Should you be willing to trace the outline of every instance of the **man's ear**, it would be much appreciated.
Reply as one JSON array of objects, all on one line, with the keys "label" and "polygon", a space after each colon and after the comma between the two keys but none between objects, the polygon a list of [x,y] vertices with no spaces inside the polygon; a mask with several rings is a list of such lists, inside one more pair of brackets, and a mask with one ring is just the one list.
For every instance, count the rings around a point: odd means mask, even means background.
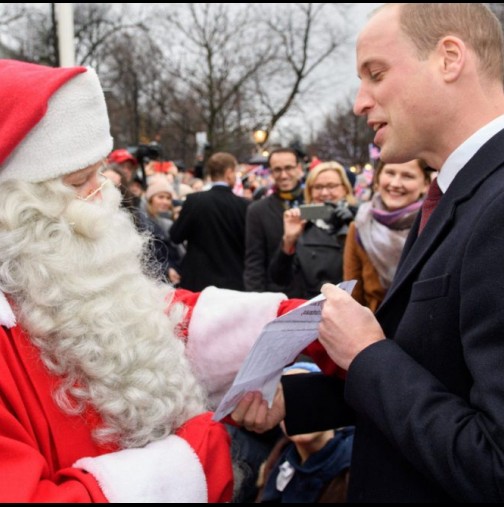
[{"label": "man's ear", "polygon": [[438,44],[436,50],[438,54],[440,61],[441,70],[443,77],[446,82],[452,82],[457,80],[461,74],[465,64],[467,55],[467,47],[461,39],[455,36],[446,36],[441,39]]},{"label": "man's ear", "polygon": [[225,181],[231,186],[234,186],[235,182],[236,182],[235,169],[234,167],[229,167],[225,169],[224,177]]}]

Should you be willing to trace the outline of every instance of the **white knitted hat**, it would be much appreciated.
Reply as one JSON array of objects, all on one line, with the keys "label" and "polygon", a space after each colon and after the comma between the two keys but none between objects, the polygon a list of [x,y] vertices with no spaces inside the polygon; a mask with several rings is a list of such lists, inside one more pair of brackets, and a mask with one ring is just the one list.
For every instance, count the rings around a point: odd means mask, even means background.
[{"label": "white knitted hat", "polygon": [[113,145],[104,95],[97,75],[93,69],[81,67],[55,68],[11,60],[0,60],[0,155],[0,182],[9,179],[16,179],[32,182],[39,182],[62,176],[87,167],[98,162],[109,154]]},{"label": "white knitted hat", "polygon": [[155,195],[163,192],[171,194],[172,197],[174,197],[174,192],[173,188],[168,181],[160,179],[156,179],[148,185],[145,195],[145,198],[149,201]]}]

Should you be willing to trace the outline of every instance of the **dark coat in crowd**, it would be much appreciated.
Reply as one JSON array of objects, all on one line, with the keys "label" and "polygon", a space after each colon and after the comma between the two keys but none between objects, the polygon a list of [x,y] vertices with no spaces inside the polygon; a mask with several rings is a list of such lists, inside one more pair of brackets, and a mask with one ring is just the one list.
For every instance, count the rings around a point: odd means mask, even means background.
[{"label": "dark coat in crowd", "polygon": [[175,243],[186,243],[186,253],[181,265],[181,280],[180,287],[197,292],[209,286],[228,289],[244,290],[243,278],[245,251],[245,222],[246,212],[249,201],[235,195],[230,187],[222,185],[215,185],[210,190],[189,194],[184,202],[179,216],[170,230],[171,239]]},{"label": "dark coat in crowd", "polygon": [[273,282],[268,271],[270,263],[281,241],[283,234],[283,214],[285,210],[285,203],[276,193],[253,203],[248,209],[246,227],[246,252],[244,281],[246,291],[269,292],[282,292],[293,298],[299,293],[293,281],[286,285],[280,285]]}]

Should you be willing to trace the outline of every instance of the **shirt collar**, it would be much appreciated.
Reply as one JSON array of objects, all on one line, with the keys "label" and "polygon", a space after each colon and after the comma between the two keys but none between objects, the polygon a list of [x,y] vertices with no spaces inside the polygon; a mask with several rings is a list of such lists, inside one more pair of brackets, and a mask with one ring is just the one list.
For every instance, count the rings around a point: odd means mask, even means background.
[{"label": "shirt collar", "polygon": [[487,124],[476,132],[465,141],[454,151],[450,155],[443,165],[439,173],[437,181],[444,194],[458,173],[476,153],[482,146],[496,134],[504,128],[504,115],[501,115]]}]

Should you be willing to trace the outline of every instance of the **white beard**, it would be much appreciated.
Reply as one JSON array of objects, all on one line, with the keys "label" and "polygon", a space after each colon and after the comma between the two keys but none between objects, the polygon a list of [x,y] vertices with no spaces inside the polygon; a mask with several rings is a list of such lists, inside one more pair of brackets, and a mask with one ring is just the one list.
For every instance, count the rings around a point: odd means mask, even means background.
[{"label": "white beard", "polygon": [[114,442],[124,447],[137,447],[166,436],[188,419],[205,410],[204,394],[193,375],[184,353],[184,343],[174,332],[184,312],[180,305],[167,316],[166,307],[171,289],[145,275],[143,266],[146,238],[137,233],[128,213],[119,208],[120,194],[111,184],[104,187],[102,201],[86,202],[76,199],[74,193],[58,180],[39,184],[10,181],[0,185],[0,288],[14,300],[18,320],[40,351],[46,368],[61,378],[61,383],[54,395],[56,403],[68,414],[83,413],[89,404],[100,414],[103,425],[94,432],[98,443]]}]

